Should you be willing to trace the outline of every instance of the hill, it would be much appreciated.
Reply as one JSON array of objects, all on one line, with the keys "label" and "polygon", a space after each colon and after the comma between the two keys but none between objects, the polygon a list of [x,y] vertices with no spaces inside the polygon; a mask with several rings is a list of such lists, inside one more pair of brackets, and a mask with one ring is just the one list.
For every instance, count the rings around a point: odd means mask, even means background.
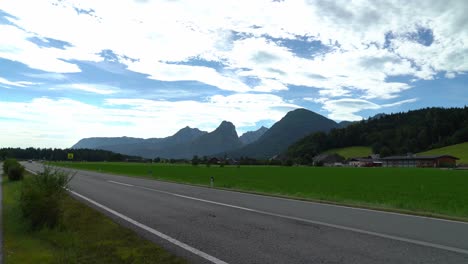
[{"label": "hill", "polygon": [[233,123],[227,121],[223,121],[217,129],[212,132],[202,136],[196,140],[191,143],[191,150],[193,154],[189,158],[194,155],[200,155],[200,156],[229,151],[243,146],[237,134],[236,129]]},{"label": "hill", "polygon": [[228,156],[237,158],[242,156],[260,159],[268,159],[283,152],[293,143],[311,133],[319,131],[323,132],[327,132],[332,129],[338,127],[337,123],[314,112],[304,109],[297,109],[287,113],[281,120],[276,123],[256,141],[237,150],[228,153]]},{"label": "hill", "polygon": [[347,159],[349,158],[358,157],[366,157],[372,154],[372,150],[370,147],[360,146],[354,146],[352,147],[338,148],[327,150],[326,153],[330,153],[331,154],[335,153],[340,155]]},{"label": "hill", "polygon": [[349,121],[342,121],[338,123],[338,128],[345,128],[350,125],[354,123],[355,122]]},{"label": "hill", "polygon": [[151,138],[147,139],[123,137],[111,138],[86,138],[81,140],[71,148],[76,149],[80,149],[84,148],[93,149],[99,149],[106,150],[127,155],[141,156],[147,158],[153,158],[158,156],[158,152],[164,149],[189,142],[191,142],[197,138],[207,133],[196,128],[192,128],[188,127],[183,128],[171,136],[164,138]]},{"label": "hill", "polygon": [[252,143],[258,140],[258,139],[269,129],[263,126],[262,127],[255,131],[250,131],[245,133],[241,136],[239,138],[241,142],[245,145]]},{"label": "hill", "polygon": [[269,129],[262,127],[256,131],[247,132],[239,138],[233,124],[224,120],[217,129],[210,133],[193,128],[185,127],[172,136],[164,138],[153,138],[147,139],[123,137],[119,138],[91,138],[83,139],[73,146],[74,149],[82,148],[101,149],[129,155],[140,156],[147,158],[178,158],[191,159],[194,155],[203,156],[211,156],[248,157],[260,159],[267,159],[284,152],[292,143],[313,132],[327,132],[332,129],[353,124],[345,121],[339,124],[314,112],[304,109],[297,109],[287,113],[281,120],[277,122]]},{"label": "hill", "polygon": [[218,128],[211,132],[202,135],[194,140],[172,146],[158,151],[156,155],[166,158],[178,158],[189,159],[193,157],[194,155],[203,156],[211,155],[217,153],[222,153],[236,149],[242,146],[242,144],[237,134],[235,127],[231,122],[223,121]]},{"label": "hill", "polygon": [[71,147],[73,149],[103,149],[106,147],[115,145],[132,144],[143,142],[144,140],[143,138],[121,137],[94,137],[90,138],[86,138],[79,140],[76,144]]},{"label": "hill", "polygon": [[431,150],[419,153],[417,154],[420,155],[437,155],[448,154],[459,158],[460,160],[457,161],[458,164],[464,164],[468,165],[468,142],[464,142],[464,143],[457,144],[444,147],[435,149],[431,149]]},{"label": "hill", "polygon": [[422,152],[431,149],[438,148],[468,141],[468,107],[462,108],[429,108],[400,113],[383,115],[351,124],[345,128],[338,129],[334,129],[328,133],[313,133],[295,143],[288,148],[288,157],[295,159],[299,159],[316,155],[329,149],[356,146],[371,146],[373,152],[379,154],[384,157],[390,155]]}]

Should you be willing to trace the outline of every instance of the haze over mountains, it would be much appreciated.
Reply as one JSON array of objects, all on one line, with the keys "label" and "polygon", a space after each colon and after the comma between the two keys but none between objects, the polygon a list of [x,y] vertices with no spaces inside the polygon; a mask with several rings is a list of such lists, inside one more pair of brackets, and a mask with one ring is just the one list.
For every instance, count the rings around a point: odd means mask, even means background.
[{"label": "haze over mountains", "polygon": [[269,129],[262,127],[256,131],[245,132],[240,138],[237,134],[235,127],[231,122],[223,121],[218,128],[209,133],[195,128],[185,127],[172,136],[164,138],[152,138],[148,139],[124,137],[110,138],[103,137],[82,139],[71,148],[77,149],[84,148],[108,150],[122,154],[140,156],[147,158],[161,157],[166,158],[180,158],[191,159],[194,155],[203,156],[225,156],[236,158],[243,156],[258,158],[270,158],[283,152],[293,143],[311,133],[319,131],[327,132],[331,129],[341,127],[338,123],[306,109],[297,109],[290,112]]}]

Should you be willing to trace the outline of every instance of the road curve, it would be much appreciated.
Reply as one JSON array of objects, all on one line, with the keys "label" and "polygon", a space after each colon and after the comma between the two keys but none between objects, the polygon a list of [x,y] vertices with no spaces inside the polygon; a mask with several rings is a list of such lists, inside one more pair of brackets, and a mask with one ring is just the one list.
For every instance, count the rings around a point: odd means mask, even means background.
[{"label": "road curve", "polygon": [[[194,263],[402,263],[468,263],[468,223],[346,207],[227,191],[214,189],[85,171],[73,170],[77,172],[70,185],[75,197],[91,205],[121,223],[178,255],[185,257]],[[41,171],[43,165],[36,163],[22,163],[31,171]]]}]

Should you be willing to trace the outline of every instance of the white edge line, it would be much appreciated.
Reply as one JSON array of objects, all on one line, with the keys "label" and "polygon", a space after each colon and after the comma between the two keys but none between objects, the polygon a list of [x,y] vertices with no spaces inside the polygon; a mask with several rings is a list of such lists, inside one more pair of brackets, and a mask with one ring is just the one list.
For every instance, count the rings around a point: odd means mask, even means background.
[{"label": "white edge line", "polygon": [[[228,264],[228,263],[199,250],[188,245],[169,236],[162,233],[139,222],[105,206],[72,190],[68,189],[66,190],[82,199],[87,201],[92,204],[136,226],[161,238],[192,253],[209,261],[216,264]],[[113,181],[107,181],[113,183],[123,185],[131,187],[137,187],[132,185]],[[30,172],[37,175],[37,173],[31,170],[25,169]]]},{"label": "white edge line", "polygon": [[37,172],[31,170],[26,168],[26,172],[27,171],[35,175],[37,175]]},{"label": "white edge line", "polygon": [[137,221],[120,213],[101,204],[74,191],[67,189],[68,191],[82,199],[120,218],[142,229],[163,239],[190,252],[211,262],[217,264],[228,264],[228,263],[199,250],[190,246],[167,235],[160,232]]},{"label": "white edge line", "polygon": [[[249,208],[222,203],[198,198],[177,194],[173,193],[135,185],[133,187],[147,190],[161,193],[192,200],[199,201],[207,203],[214,204],[237,209],[246,211],[255,212],[257,213],[286,219],[299,221],[314,224],[355,232],[363,234],[375,236],[410,243],[440,249],[454,252],[468,255],[468,250],[454,247],[446,246],[438,244],[417,240],[396,236],[386,234],[349,227],[317,221],[301,218],[278,214]],[[120,183],[112,181],[107,181],[110,182],[120,184]]]},{"label": "white edge line", "polygon": [[[114,181],[107,181],[115,184],[119,184],[134,187],[176,196],[183,198],[195,200],[204,202],[238,209],[247,211],[256,212],[262,214],[288,219],[321,225],[355,232],[365,234],[401,241],[415,244],[425,246],[441,249],[464,254],[468,255],[468,250],[454,247],[446,246],[438,244],[427,242],[411,239],[390,235],[354,228],[338,225],[317,221],[294,217],[278,214],[237,206],[201,199],[188,196],[181,195],[140,186],[131,185]],[[337,205],[328,205],[331,206],[343,207],[350,208],[354,207],[341,206]],[[435,219],[435,218],[426,217],[414,216],[415,217]],[[291,200],[286,198],[274,197],[278,199]],[[367,209],[358,208],[356,209],[362,210],[375,211]],[[386,213],[397,214],[399,213],[383,212],[381,213]],[[464,223],[464,222],[450,221],[456,223]],[[34,171],[27,170],[34,174],[36,174]],[[226,263],[218,260],[222,262],[213,262],[216,263]],[[402,214],[398,214],[401,215],[406,216],[408,215]],[[193,248],[194,250],[199,251],[199,250]],[[159,231],[153,230],[157,233]],[[256,195],[255,193],[250,195]],[[306,200],[301,202],[307,202]],[[443,220],[445,221],[449,221],[451,220]],[[135,221],[136,223],[141,224],[139,223]],[[118,214],[118,212],[114,212]]]}]

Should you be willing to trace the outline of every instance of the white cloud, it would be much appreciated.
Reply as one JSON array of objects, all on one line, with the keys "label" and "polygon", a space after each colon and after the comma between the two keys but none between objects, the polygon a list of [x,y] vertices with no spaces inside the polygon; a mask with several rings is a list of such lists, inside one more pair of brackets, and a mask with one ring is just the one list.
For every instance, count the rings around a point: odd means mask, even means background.
[{"label": "white cloud", "polygon": [[64,80],[68,78],[63,74],[59,73],[42,73],[36,74],[28,73],[24,73],[24,75],[29,77],[41,79],[52,80]]},{"label": "white cloud", "polygon": [[119,88],[114,87],[106,85],[99,84],[77,83],[70,83],[72,84],[67,84],[56,86],[48,89],[53,90],[76,90],[103,95],[107,95],[114,94],[119,92]]},{"label": "white cloud", "polygon": [[[41,75],[47,79],[65,80],[63,73],[77,73],[81,70],[74,61],[98,62],[104,60],[98,54],[105,50],[112,50],[129,70],[145,74],[151,79],[166,81],[198,81],[224,90],[249,94],[210,98],[207,102],[183,101],[177,102],[153,101],[107,101],[108,105],[100,107],[76,104],[103,113],[103,117],[112,119],[109,108],[116,114],[125,113],[123,120],[138,128],[126,130],[107,129],[96,123],[91,123],[86,129],[98,131],[100,135],[125,131],[137,137],[141,131],[168,134],[169,129],[157,127],[157,122],[168,125],[171,133],[182,123],[194,126],[199,124],[210,129],[224,116],[239,125],[248,126],[267,116],[274,118],[285,112],[274,107],[295,107],[279,97],[268,94],[260,95],[252,92],[272,93],[286,90],[293,86],[305,86],[315,90],[310,94],[318,93],[321,98],[315,100],[330,112],[330,118],[341,120],[360,120],[359,111],[366,109],[374,110],[405,102],[374,104],[370,100],[386,100],[398,98],[402,91],[412,88],[411,82],[422,79],[431,81],[439,72],[450,78],[468,72],[468,19],[466,15],[468,0],[388,1],[307,0],[275,1],[267,0],[247,1],[233,0],[165,1],[161,0],[143,1],[123,0],[117,1],[69,0],[60,1],[40,0],[1,0],[0,9],[18,18],[7,18],[16,25],[0,25],[0,41],[0,57],[25,64],[31,68],[49,72]],[[67,88],[105,95],[117,93],[119,89],[80,83]],[[32,37],[57,39],[71,44],[65,48],[41,47],[30,41]],[[426,47],[415,35],[420,28],[430,29],[432,44]],[[295,48],[318,49],[312,54],[297,54]],[[128,110],[117,110],[123,102],[138,102],[142,105],[130,104]],[[394,76],[407,76],[411,81],[391,81]],[[9,105],[19,108],[24,106],[41,108],[34,101],[24,105]],[[206,62],[196,66],[186,65],[193,59]],[[63,101],[46,101],[58,108]],[[321,41],[321,47],[312,46],[310,40]],[[258,80],[258,84],[249,86],[246,82],[251,79]],[[9,80],[0,79],[1,85],[8,86]],[[91,14],[79,13],[76,9],[89,10]],[[125,117],[131,113],[135,114],[135,120]],[[27,83],[14,82],[17,87]],[[83,128],[76,128],[83,135]]]},{"label": "white cloud", "polygon": [[240,92],[246,92],[252,89],[249,87],[235,77],[227,73],[225,75],[218,73],[215,69],[202,66],[193,66],[172,64],[153,62],[146,60],[141,60],[136,62],[128,62],[128,69],[134,71],[149,74],[149,78],[164,81],[198,81],[224,90]]},{"label": "white cloud", "polygon": [[[468,33],[465,13],[468,3],[462,0],[454,0],[442,5],[437,1],[414,2],[390,1],[330,1],[317,0],[276,2],[267,0],[251,1],[148,1],[141,3],[130,0],[113,2],[111,9],[108,2],[74,0],[55,2],[48,1],[4,0],[0,5],[2,9],[19,18],[10,20],[28,31],[23,31],[8,25],[3,25],[2,35],[12,35],[11,39],[3,38],[1,57],[23,62],[31,67],[53,72],[76,72],[80,69],[75,65],[65,61],[70,59],[96,61],[102,60],[96,54],[108,48],[117,54],[140,60],[135,62],[123,61],[132,70],[147,74],[157,80],[195,80],[227,90],[247,92],[249,88],[237,76],[250,76],[265,80],[275,80],[274,88],[260,86],[254,89],[261,91],[283,90],[287,85],[298,85],[326,89],[321,94],[333,97],[339,96],[355,89],[364,91],[366,98],[394,98],[401,91],[412,87],[401,83],[391,83],[386,80],[388,76],[411,75],[421,79],[431,79],[437,72],[446,71],[456,74],[468,71],[468,60],[464,59],[468,54]],[[284,42],[268,40],[265,36],[287,39],[295,39],[299,36],[306,36],[331,47],[331,51],[322,51],[309,58],[298,58],[293,51],[282,46]],[[40,48],[26,39],[31,36],[46,37],[63,40],[73,45],[64,50],[52,48]],[[192,58],[198,58],[217,61],[227,64],[230,68],[217,71],[208,67],[175,65],[166,62],[186,62]],[[422,45],[407,36],[417,31],[419,27],[431,28],[435,41],[428,47]],[[389,44],[390,49],[384,49],[385,37],[390,31],[394,37]],[[74,9],[93,10],[92,14],[80,14]],[[240,40],[232,32],[246,34]],[[48,15],[38,20],[37,13]]]},{"label": "white cloud", "polygon": [[298,108],[299,106],[285,102],[280,97],[264,94],[238,94],[229,96],[212,96],[206,102],[186,101],[173,102],[165,101],[155,101],[143,99],[107,99],[101,107],[66,98],[61,99],[37,98],[27,102],[10,102],[0,101],[0,124],[3,128],[0,143],[2,147],[13,146],[26,147],[30,146],[43,147],[70,147],[80,139],[86,137],[104,136],[109,137],[115,136],[152,137],[166,137],[187,125],[209,131],[214,130],[224,119],[233,122],[238,128],[254,126],[259,120],[270,120],[277,121],[292,109]]},{"label": "white cloud", "polygon": [[362,110],[375,110],[384,108],[397,106],[408,103],[414,102],[418,99],[412,99],[404,100],[392,103],[379,105],[363,99],[359,99],[345,98],[346,99],[328,100],[322,100],[323,104],[324,104],[323,109],[329,111],[330,113],[328,117],[335,120],[340,120],[355,121],[363,119],[361,116],[357,115],[358,112]]},{"label": "white cloud", "polygon": [[66,51],[55,48],[41,48],[27,39],[36,35],[28,33],[16,27],[8,25],[0,25],[0,36],[9,36],[0,38],[0,57],[3,58],[23,63],[34,69],[39,69],[45,71],[64,73],[75,72],[80,72],[80,69],[74,64],[66,62],[63,59],[67,58]]},{"label": "white cloud", "polygon": [[36,83],[25,81],[10,81],[4,78],[0,77],[0,84],[8,86],[23,87],[29,86],[31,85],[35,85]]},{"label": "white cloud", "polygon": [[254,87],[253,90],[257,92],[270,92],[275,91],[288,90],[288,87],[284,84],[281,82],[274,79],[261,79],[261,80],[260,84]]}]

